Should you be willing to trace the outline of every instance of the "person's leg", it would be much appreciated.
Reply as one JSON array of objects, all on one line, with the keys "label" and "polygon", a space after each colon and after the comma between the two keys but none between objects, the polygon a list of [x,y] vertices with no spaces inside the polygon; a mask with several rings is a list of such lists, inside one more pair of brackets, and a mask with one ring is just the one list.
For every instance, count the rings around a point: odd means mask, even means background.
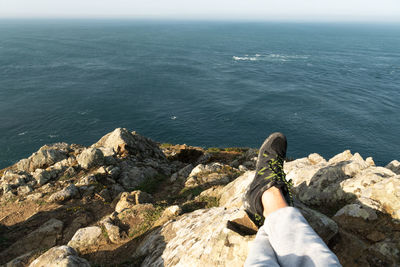
[{"label": "person's leg", "polygon": [[262,194],[262,202],[264,209],[264,214],[265,220],[263,228],[269,238],[269,241],[274,251],[280,266],[341,266],[336,256],[330,250],[319,236],[314,231],[299,211],[295,208],[287,205],[284,197],[279,189],[275,187],[270,188]]},{"label": "person's leg", "polygon": [[259,231],[260,235],[269,242],[267,246],[262,242],[258,243],[257,249],[254,246],[251,248],[250,255],[254,253],[263,254],[263,250],[268,250],[272,247],[275,253],[278,263],[282,266],[340,266],[338,259],[329,249],[320,238],[313,230],[298,210],[292,207],[293,201],[291,190],[292,185],[291,181],[287,181],[283,168],[284,160],[286,156],[287,142],[286,137],[281,133],[272,133],[264,142],[260,148],[257,160],[255,177],[248,187],[243,199],[243,205],[247,213],[256,225],[261,226],[264,220],[263,230],[265,235]]},{"label": "person's leg", "polygon": [[246,260],[244,265],[245,267],[256,266],[260,267],[263,266],[276,267],[280,266],[278,263],[275,253],[270,243],[267,235],[263,226],[258,231],[256,236],[254,240],[250,243],[249,248],[249,253]]}]

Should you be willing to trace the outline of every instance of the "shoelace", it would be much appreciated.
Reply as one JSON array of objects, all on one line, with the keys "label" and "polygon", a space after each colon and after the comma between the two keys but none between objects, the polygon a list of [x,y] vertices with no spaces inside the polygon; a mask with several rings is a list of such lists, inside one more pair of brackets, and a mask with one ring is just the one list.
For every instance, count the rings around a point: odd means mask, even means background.
[{"label": "shoelace", "polygon": [[[283,170],[283,165],[284,159],[278,156],[276,159],[271,159],[267,161],[268,165],[268,167],[264,167],[257,173],[260,175],[264,175],[265,171],[268,169],[272,171],[270,175],[264,178],[264,179],[268,180],[274,178],[283,182],[286,186],[289,197],[289,205],[293,205],[293,198],[291,190],[293,184],[292,180],[286,181],[286,176]],[[263,154],[264,157],[268,158],[268,154]]]}]

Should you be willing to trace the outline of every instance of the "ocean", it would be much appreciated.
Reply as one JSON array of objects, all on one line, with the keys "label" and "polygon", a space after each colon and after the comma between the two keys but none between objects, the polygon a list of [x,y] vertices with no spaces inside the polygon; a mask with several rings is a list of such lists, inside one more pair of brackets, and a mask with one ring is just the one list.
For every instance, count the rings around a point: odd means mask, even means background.
[{"label": "ocean", "polygon": [[288,156],[298,158],[316,152],[327,158],[348,149],[365,157],[372,156],[377,165],[385,165],[393,159],[400,159],[400,24],[309,23],[269,22],[238,22],[108,20],[0,20],[0,169],[30,155],[44,144],[63,142],[89,145],[117,127],[124,127],[160,142],[186,144],[207,147],[258,147],[271,132],[280,131],[288,136]]}]

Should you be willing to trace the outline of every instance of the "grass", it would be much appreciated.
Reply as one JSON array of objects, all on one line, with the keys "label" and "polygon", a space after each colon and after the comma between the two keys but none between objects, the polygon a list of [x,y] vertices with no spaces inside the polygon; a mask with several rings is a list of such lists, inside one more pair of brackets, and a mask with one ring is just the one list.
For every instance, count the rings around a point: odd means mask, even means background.
[{"label": "grass", "polygon": [[204,196],[200,196],[194,200],[186,202],[183,206],[182,204],[182,211],[183,213],[187,213],[200,209],[216,207],[220,206],[219,205],[219,199],[215,198],[217,197]]},{"label": "grass", "polygon": [[205,189],[200,186],[196,186],[198,187],[186,187],[181,190],[178,195],[178,198],[186,198],[190,195],[192,195],[194,197],[200,195],[200,193]]},{"label": "grass", "polygon": [[224,151],[228,152],[232,152],[243,153],[247,151],[249,149],[237,147],[228,147],[230,148],[225,148]]},{"label": "grass", "polygon": [[85,208],[80,206],[74,206],[72,207],[68,207],[66,210],[72,213],[75,213],[82,210],[85,210]]},{"label": "grass", "polygon": [[108,232],[107,231],[104,225],[101,225],[101,230],[104,237],[108,240],[109,240]]},{"label": "grass", "polygon": [[163,143],[158,146],[161,148],[167,148],[173,146],[173,144],[167,143]]},{"label": "grass", "polygon": [[35,203],[40,206],[44,206],[43,205],[47,204],[47,202],[43,200],[36,200]]},{"label": "grass", "polygon": [[165,208],[161,206],[155,206],[155,208],[153,209],[145,210],[143,215],[144,219],[142,223],[139,224],[129,232],[129,237],[136,237],[141,235],[145,233],[151,229],[156,221],[160,218]]},{"label": "grass", "polygon": [[211,153],[218,153],[222,151],[223,151],[223,149],[215,147],[211,147],[207,149],[206,152]]},{"label": "grass", "polygon": [[140,184],[136,189],[151,194],[155,193],[158,189],[161,183],[161,182],[165,180],[166,176],[161,174],[159,174],[155,176],[155,177],[147,179]]}]

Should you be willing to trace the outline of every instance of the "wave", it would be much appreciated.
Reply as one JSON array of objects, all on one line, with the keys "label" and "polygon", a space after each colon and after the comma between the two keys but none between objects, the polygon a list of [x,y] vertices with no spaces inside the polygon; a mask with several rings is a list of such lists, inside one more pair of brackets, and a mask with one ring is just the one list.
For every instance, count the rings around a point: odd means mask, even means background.
[{"label": "wave", "polygon": [[22,136],[28,133],[28,131],[23,132],[19,133],[18,132],[18,136]]},{"label": "wave", "polygon": [[243,56],[233,56],[233,60],[238,61],[275,61],[284,62],[293,60],[297,60],[308,59],[310,55],[296,55],[276,54],[264,54],[247,55],[247,54]]}]

